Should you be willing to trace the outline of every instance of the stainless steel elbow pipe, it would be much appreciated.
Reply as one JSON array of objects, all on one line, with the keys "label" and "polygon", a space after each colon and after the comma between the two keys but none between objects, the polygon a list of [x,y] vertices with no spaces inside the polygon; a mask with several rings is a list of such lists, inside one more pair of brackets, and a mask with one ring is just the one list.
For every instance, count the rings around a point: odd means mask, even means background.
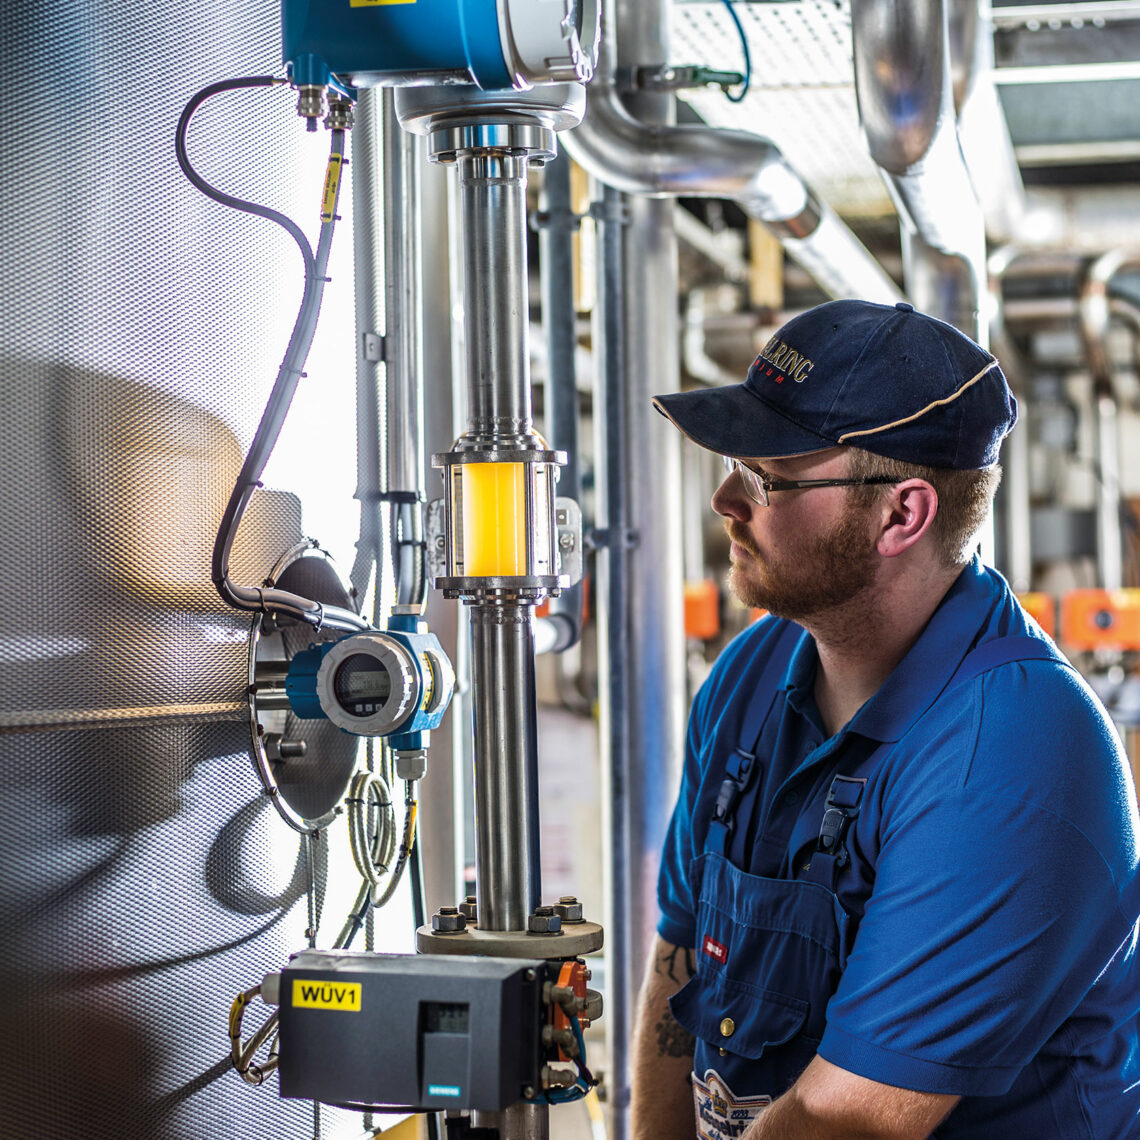
[{"label": "stainless steel elbow pipe", "polygon": [[861,121],[872,158],[883,172],[902,221],[905,284],[917,306],[954,324],[978,339],[985,339],[977,313],[985,275],[985,222],[957,137],[945,0],[923,4],[912,0],[851,0],[852,28],[856,91]]},{"label": "stainless steel elbow pipe", "polygon": [[625,108],[613,82],[611,68],[603,66],[589,88],[585,120],[561,140],[572,158],[599,180],[624,192],[657,196],[714,197],[734,200],[752,217],[766,224],[780,239],[791,256],[805,268],[831,296],[851,296],[891,303],[903,295],[867,250],[833,212],[814,195],[772,142],[747,132],[689,125],[665,126],[642,123]]}]

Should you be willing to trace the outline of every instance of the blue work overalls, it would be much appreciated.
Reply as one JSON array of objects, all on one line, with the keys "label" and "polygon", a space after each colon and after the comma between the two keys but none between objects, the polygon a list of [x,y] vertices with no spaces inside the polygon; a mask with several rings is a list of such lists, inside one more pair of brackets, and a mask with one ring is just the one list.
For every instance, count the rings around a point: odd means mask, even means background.
[{"label": "blue work overalls", "polygon": [[[690,866],[692,896],[696,901],[697,973],[670,1002],[675,1019],[695,1036],[694,1075],[700,1083],[710,1071],[738,1098],[774,1098],[787,1090],[815,1055],[826,1025],[828,1003],[837,988],[875,882],[879,835],[857,827],[881,758],[894,746],[843,732],[817,748],[761,804],[759,771],[769,758],[755,755],[765,724],[779,704],[780,680],[801,630],[789,622],[760,677],[742,723],[738,744],[731,756],[718,758],[724,775],[704,849]],[[940,696],[997,666],[1019,660],[1064,660],[1048,642],[1025,636],[1008,636],[989,641],[968,653]],[[772,838],[764,828],[773,803],[793,797],[804,805],[788,836]],[[712,1134],[739,1135],[743,1127]]]}]

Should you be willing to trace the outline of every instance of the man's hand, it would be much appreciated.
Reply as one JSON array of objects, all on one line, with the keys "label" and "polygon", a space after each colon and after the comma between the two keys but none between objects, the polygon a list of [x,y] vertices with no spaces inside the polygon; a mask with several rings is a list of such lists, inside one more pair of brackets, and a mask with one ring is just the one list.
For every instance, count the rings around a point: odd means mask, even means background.
[{"label": "man's hand", "polygon": [[926,1140],[959,1101],[959,1096],[916,1092],[880,1083],[855,1075],[816,1056],[789,1091],[761,1113],[742,1140]]},{"label": "man's hand", "polygon": [[639,1001],[633,1042],[631,1115],[633,1140],[692,1140],[696,1129],[690,1078],[692,1069],[694,1042],[692,1036],[673,1019],[667,1000],[689,981],[695,971],[692,949],[674,946],[657,937],[652,948]]}]

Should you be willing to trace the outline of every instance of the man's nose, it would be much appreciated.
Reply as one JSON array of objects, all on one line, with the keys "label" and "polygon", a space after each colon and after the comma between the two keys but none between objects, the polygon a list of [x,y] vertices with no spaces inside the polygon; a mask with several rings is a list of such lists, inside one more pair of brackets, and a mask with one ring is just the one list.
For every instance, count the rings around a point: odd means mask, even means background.
[{"label": "man's nose", "polygon": [[723,517],[736,519],[746,523],[751,517],[752,504],[745,492],[739,474],[734,471],[724,479],[712,496],[711,503],[713,510]]}]

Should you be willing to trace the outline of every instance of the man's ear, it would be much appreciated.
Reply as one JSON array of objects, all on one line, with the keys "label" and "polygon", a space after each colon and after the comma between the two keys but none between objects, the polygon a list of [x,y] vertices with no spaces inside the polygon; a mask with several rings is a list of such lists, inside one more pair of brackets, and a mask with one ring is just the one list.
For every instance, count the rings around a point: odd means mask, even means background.
[{"label": "man's ear", "polygon": [[891,488],[889,496],[882,503],[881,529],[877,545],[878,552],[885,557],[896,557],[914,546],[929,529],[938,511],[938,496],[933,486],[924,480],[913,478],[903,481]]}]

